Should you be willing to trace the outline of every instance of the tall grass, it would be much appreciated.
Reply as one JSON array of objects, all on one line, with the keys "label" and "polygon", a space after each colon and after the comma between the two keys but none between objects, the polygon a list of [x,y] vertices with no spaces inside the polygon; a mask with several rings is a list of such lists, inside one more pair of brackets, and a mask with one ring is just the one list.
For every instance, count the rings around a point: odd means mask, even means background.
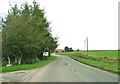
[{"label": "tall grass", "polygon": [[119,71],[120,73],[119,67],[118,69],[119,65],[118,67],[119,62],[118,64],[119,57],[118,56],[118,51],[116,50],[92,50],[87,52],[85,51],[81,51],[71,52],[67,52],[61,53],[61,54],[69,56],[74,59],[78,61],[92,66],[105,70],[109,71],[113,73],[120,74]]}]

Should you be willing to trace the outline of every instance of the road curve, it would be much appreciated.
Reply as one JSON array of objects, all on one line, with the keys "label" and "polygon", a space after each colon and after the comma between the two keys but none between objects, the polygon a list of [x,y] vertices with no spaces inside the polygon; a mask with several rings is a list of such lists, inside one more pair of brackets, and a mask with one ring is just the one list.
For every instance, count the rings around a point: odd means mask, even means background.
[{"label": "road curve", "polygon": [[53,54],[59,58],[57,59],[53,62],[43,67],[30,70],[26,70],[10,72],[4,73],[0,73],[0,77],[2,75],[1,79],[0,80],[2,82],[118,82],[118,76],[115,74],[105,71],[89,66],[76,61],[67,56],[57,55]]},{"label": "road curve", "polygon": [[118,82],[118,76],[115,74],[105,71],[89,66],[78,62],[74,60],[67,56],[57,55],[55,55],[59,58],[58,59],[46,66],[36,71],[35,73],[28,77],[24,80],[22,81],[27,82]]}]

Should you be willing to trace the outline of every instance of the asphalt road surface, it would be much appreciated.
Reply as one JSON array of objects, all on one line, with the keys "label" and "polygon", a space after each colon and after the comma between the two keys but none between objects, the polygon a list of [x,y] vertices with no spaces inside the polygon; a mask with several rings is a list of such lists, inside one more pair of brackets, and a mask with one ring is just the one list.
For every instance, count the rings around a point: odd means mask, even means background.
[{"label": "asphalt road surface", "polygon": [[10,81],[15,82],[19,82],[17,81],[24,82],[118,82],[118,76],[115,74],[105,71],[89,66],[78,62],[74,60],[67,56],[55,55],[59,58],[58,59],[51,63],[41,68],[39,68],[31,70],[27,70],[14,72],[4,73],[2,76],[2,80],[5,81],[12,82]]}]

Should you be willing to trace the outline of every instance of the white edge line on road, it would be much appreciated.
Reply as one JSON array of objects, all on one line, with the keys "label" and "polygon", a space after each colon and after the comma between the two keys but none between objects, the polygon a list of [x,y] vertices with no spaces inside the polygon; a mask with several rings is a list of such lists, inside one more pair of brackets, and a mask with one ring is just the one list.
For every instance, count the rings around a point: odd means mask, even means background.
[{"label": "white edge line on road", "polygon": [[[67,64],[69,69],[75,74],[85,81],[85,82],[89,82],[90,81],[84,78],[85,77],[81,77],[77,74],[77,70],[73,67],[70,66],[69,63],[66,59],[65,57],[64,62],[67,63],[69,64]],[[75,62],[79,63],[79,62],[67,56],[66,57],[67,57],[71,60]]]},{"label": "white edge line on road", "polygon": [[99,68],[89,65],[85,64],[75,60],[70,57],[67,56],[67,57],[77,63],[82,65],[87,68],[93,69],[94,70],[98,70],[112,75],[117,76],[118,76],[118,75],[105,70],[103,70]]}]

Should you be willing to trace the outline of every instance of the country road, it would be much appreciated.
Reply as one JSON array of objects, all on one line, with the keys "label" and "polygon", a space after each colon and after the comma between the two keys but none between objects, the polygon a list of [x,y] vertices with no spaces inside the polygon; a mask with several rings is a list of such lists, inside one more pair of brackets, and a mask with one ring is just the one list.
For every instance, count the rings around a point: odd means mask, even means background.
[{"label": "country road", "polygon": [[16,81],[23,82],[118,82],[118,76],[109,72],[98,69],[87,65],[85,65],[74,60],[67,56],[55,55],[59,58],[58,59],[51,63],[41,68],[39,68],[31,70],[27,70],[14,72],[4,73],[2,76],[3,80],[5,79],[10,81],[8,82],[15,82],[13,81],[18,82]]}]

